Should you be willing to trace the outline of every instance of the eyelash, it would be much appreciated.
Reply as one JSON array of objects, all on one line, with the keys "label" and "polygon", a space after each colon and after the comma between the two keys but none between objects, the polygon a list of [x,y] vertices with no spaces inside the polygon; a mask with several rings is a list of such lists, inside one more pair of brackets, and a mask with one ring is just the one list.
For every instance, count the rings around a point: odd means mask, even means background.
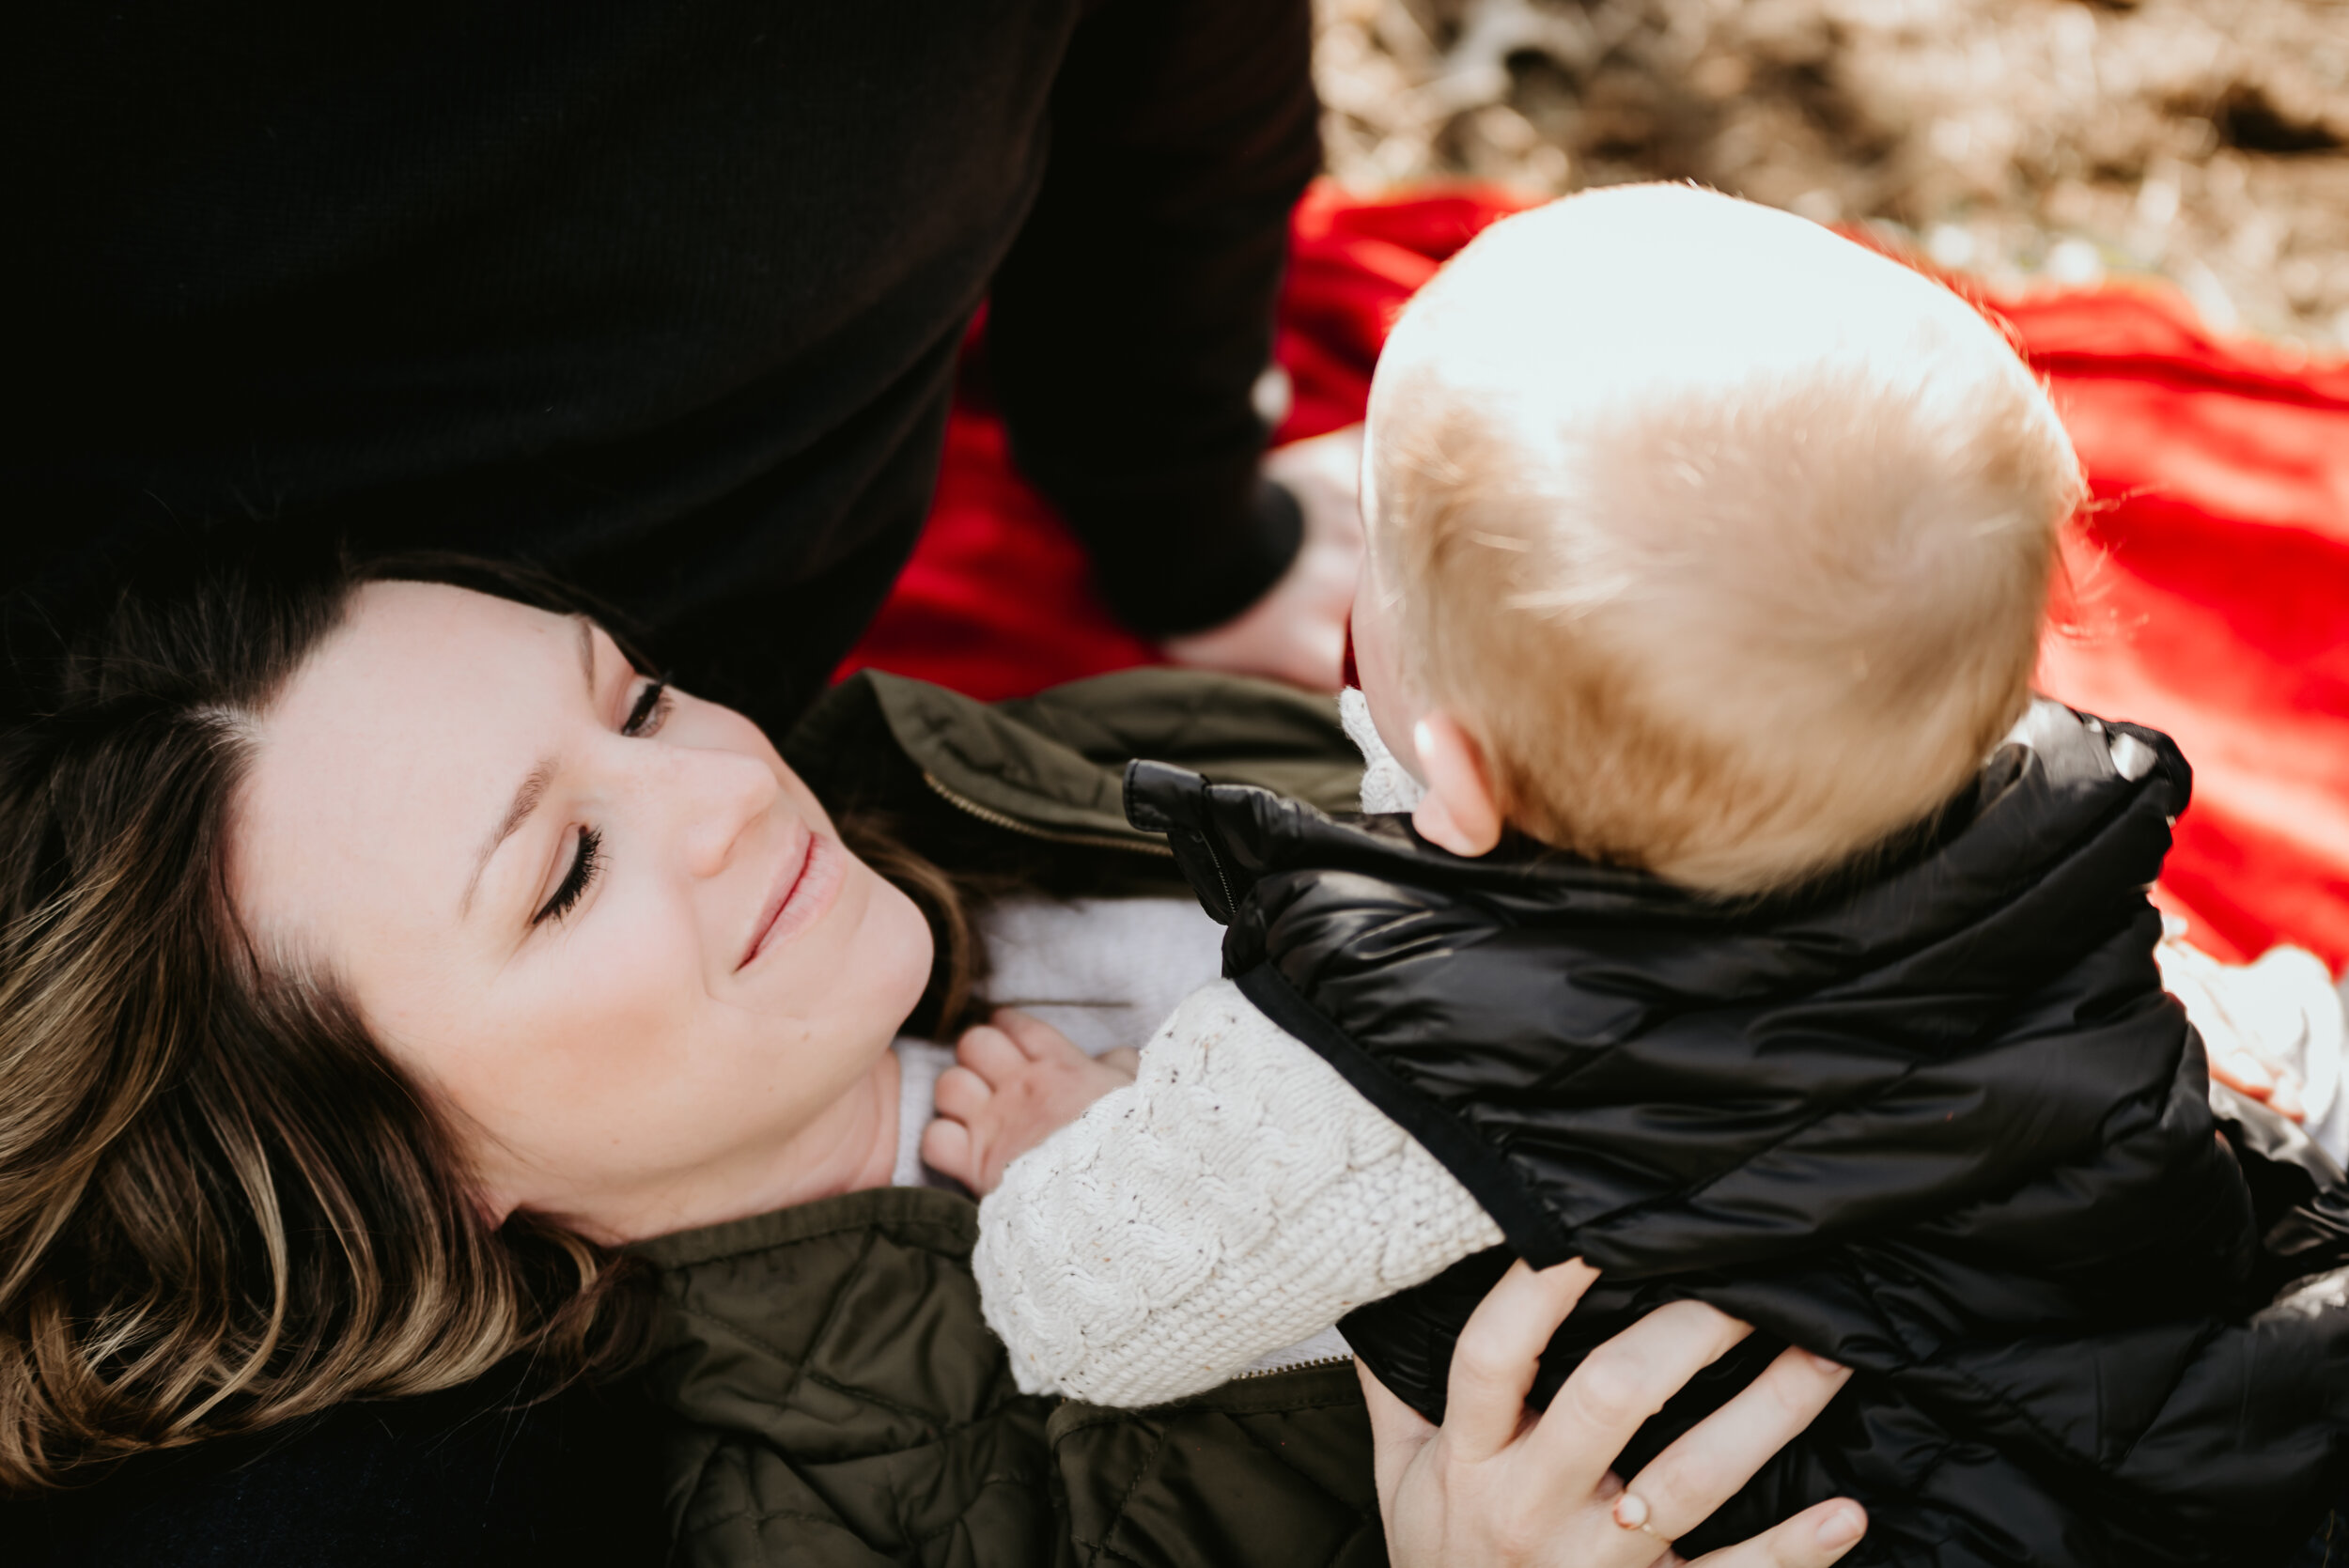
[{"label": "eyelash", "polygon": [[[533,925],[564,918],[590,888],[599,866],[602,838],[599,830],[582,827],[579,837],[579,848],[559,888],[533,918]],[[658,733],[672,707],[669,684],[665,677],[650,678],[619,730],[623,736],[639,739]]]},{"label": "eyelash", "polygon": [[644,737],[658,733],[672,707],[670,683],[666,676],[650,677],[622,725],[619,733],[630,737]]},{"label": "eyelash", "polygon": [[579,849],[562,883],[548,902],[534,918],[533,924],[542,924],[552,918],[559,921],[574,907],[592,882],[599,864],[601,835],[599,830],[583,828],[579,836]]}]

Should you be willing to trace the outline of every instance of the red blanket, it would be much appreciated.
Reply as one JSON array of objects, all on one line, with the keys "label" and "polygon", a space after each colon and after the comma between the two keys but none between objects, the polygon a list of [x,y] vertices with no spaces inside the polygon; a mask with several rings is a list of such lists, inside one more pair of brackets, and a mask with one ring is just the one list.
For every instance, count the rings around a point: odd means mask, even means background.
[{"label": "red blanket", "polygon": [[[2151,724],[2176,737],[2197,769],[2194,805],[2181,821],[2160,897],[2192,923],[2197,942],[2222,956],[2249,957],[2284,939],[2313,949],[2338,970],[2349,962],[2349,364],[2210,335],[2178,297],[2159,289],[2108,289],[1987,300],[2051,385],[2089,472],[2095,497],[2072,556],[2073,601],[2044,649],[2041,686],[2089,711]],[[871,664],[995,698],[1156,659],[1154,648],[1113,623],[1091,592],[1083,554],[1050,508],[1008,466],[1000,423],[969,401],[954,413],[935,511],[897,589],[844,670]],[[1313,435],[1360,418],[1375,357],[1397,309],[1446,256],[1524,199],[1487,189],[1363,202],[1320,189],[1299,209],[1278,351],[1298,393],[1282,440]]]}]

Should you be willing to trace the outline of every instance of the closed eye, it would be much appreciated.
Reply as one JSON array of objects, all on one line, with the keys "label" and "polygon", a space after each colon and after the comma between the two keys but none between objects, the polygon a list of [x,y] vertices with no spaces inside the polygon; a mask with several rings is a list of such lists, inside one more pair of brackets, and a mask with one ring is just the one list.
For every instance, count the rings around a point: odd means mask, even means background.
[{"label": "closed eye", "polygon": [[[600,831],[583,827],[579,831],[575,854],[560,886],[532,918],[533,926],[566,917],[590,888],[599,870],[602,840]],[[645,737],[658,733],[672,707],[670,684],[664,676],[648,679],[622,723],[620,734],[631,737]]]},{"label": "closed eye", "polygon": [[648,680],[633,705],[621,727],[620,733],[630,737],[643,737],[657,734],[672,706],[670,683],[666,677],[654,677]]},{"label": "closed eye", "polygon": [[583,828],[579,831],[577,852],[560,886],[532,919],[534,927],[551,919],[560,920],[575,906],[593,882],[599,862],[601,836],[598,830]]}]

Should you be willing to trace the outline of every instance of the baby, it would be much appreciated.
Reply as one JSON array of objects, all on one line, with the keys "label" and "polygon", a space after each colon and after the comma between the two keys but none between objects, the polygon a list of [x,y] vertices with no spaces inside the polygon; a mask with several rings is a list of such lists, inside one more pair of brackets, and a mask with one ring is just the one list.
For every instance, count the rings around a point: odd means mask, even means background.
[{"label": "baby", "polygon": [[1182,1002],[1126,1084],[1025,1020],[965,1044],[976,1092],[930,1131],[930,1160],[987,1189],[974,1269],[1022,1389],[1136,1405],[1197,1392],[1331,1325],[1390,1389],[1439,1420],[1452,1340],[1511,1254],[1543,1267],[1579,1255],[1605,1274],[1545,1358],[1541,1403],[1587,1349],[1665,1299],[1704,1298],[1761,1330],[1643,1433],[1623,1473],[1729,1397],[1788,1342],[1856,1369],[1837,1405],[1711,1521],[1651,1520],[1689,1557],[1839,1492],[1872,1510],[1859,1561],[1948,1564],[2255,1561],[2288,1549],[2341,1481],[2349,1321],[2313,1275],[2349,1261],[2338,1169],[2281,1119],[2207,1086],[2199,1041],[2155,967],[2160,921],[2146,900],[2190,777],[2167,737],[2033,700],[2030,686],[2060,526],[2082,497],[2077,460],[2048,398],[1999,334],[1946,288],[1802,220],[1687,187],[1637,187],[1583,194],[1499,224],[1454,260],[1397,322],[1372,388],[1362,487],[1367,542],[1347,722],[1369,759],[1360,820],[1142,762],[1128,772],[1128,815],[1167,839],[1225,938],[1224,978]]}]

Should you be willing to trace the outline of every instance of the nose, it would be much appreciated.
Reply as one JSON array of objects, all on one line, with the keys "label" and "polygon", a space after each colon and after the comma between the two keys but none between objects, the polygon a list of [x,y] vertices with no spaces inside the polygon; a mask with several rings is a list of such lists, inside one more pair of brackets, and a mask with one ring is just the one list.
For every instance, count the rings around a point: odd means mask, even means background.
[{"label": "nose", "polygon": [[689,874],[705,878],[723,872],[731,862],[744,835],[766,819],[782,795],[781,784],[768,766],[755,756],[720,748],[667,747],[678,817],[678,839]]}]

